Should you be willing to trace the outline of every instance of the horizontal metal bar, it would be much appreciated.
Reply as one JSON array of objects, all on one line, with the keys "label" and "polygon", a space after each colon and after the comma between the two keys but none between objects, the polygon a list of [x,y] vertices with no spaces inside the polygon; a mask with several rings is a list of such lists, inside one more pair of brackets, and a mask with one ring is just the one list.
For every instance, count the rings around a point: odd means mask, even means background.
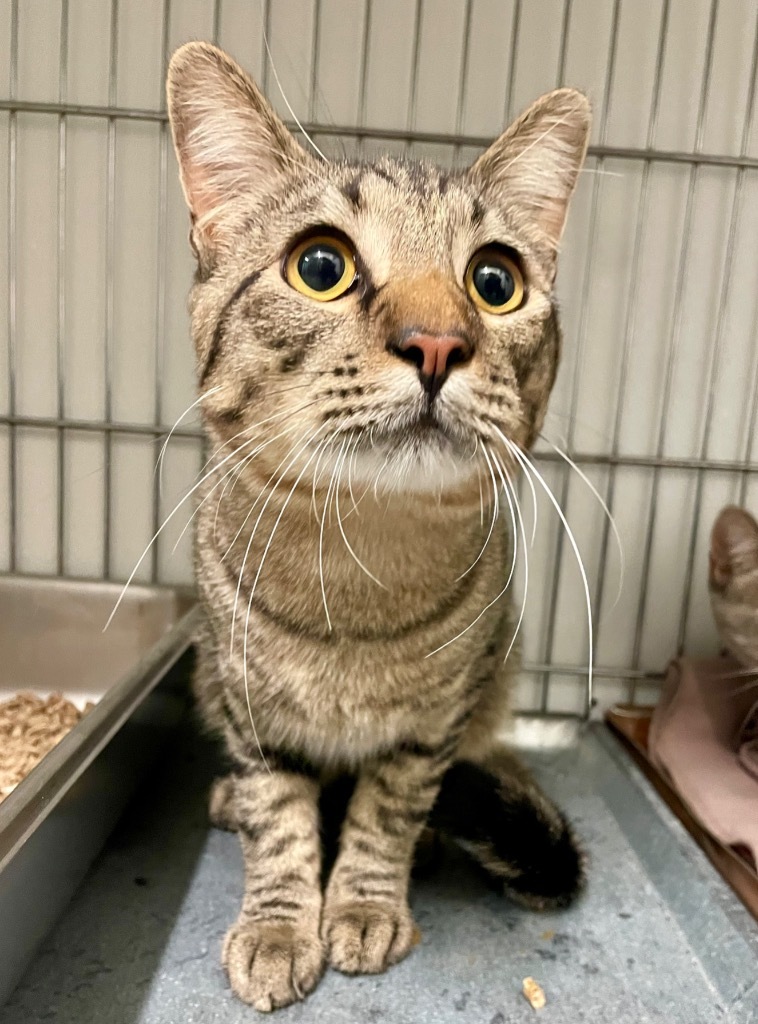
[{"label": "horizontal metal bar", "polygon": [[[568,452],[570,458],[578,464],[586,466],[654,469],[659,468],[696,472],[707,470],[718,472],[745,474],[758,473],[758,462],[752,461],[712,460],[696,458],[663,457],[640,455],[618,455],[599,453]],[[168,434],[172,429],[172,425],[125,422],[116,422],[50,417],[41,417],[0,415],[0,428],[4,426],[49,430],[62,429],[95,433],[133,434],[157,438]],[[174,428],[171,436],[201,440],[204,436],[201,428],[188,426]],[[533,457],[541,462],[553,462],[564,464],[565,460],[556,451],[534,452]]]},{"label": "horizontal metal bar", "polygon": [[[303,123],[303,127],[309,135],[324,135],[362,139],[367,138],[379,140],[460,147],[483,148],[491,144],[492,136],[486,136],[384,128],[355,125],[333,125],[322,123]],[[758,170],[758,157],[664,149],[596,145],[589,148],[588,154],[595,157],[637,161],[647,161],[693,165],[705,165]],[[167,122],[167,111],[115,106],[83,105],[11,100],[0,100],[0,110],[22,113],[48,114],[161,123]],[[291,130],[299,131],[295,123],[287,123]]]},{"label": "horizontal metal bar", "polygon": [[[653,681],[659,681],[663,678],[665,673],[660,671],[618,667],[593,666],[593,676],[600,678],[624,680],[633,679],[640,681],[648,680]],[[587,665],[581,666],[554,663],[539,663],[529,662],[523,664],[520,671],[529,674],[538,674],[565,675],[581,677],[587,677]]]},{"label": "horizontal metal bar", "polygon": [[[151,437],[155,439],[168,434],[173,428],[169,425],[160,425],[122,422],[69,419],[61,419],[52,417],[0,416],[0,427],[7,426],[51,430],[61,429],[92,433],[131,434]],[[199,427],[178,427],[172,431],[172,436],[200,440],[205,436]]]}]

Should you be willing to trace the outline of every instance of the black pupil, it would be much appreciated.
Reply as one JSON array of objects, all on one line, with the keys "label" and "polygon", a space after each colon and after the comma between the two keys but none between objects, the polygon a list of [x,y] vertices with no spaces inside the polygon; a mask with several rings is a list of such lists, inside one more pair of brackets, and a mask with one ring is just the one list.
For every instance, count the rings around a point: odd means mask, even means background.
[{"label": "black pupil", "polygon": [[513,277],[506,267],[499,263],[485,260],[478,264],[473,273],[473,282],[476,289],[485,302],[494,307],[505,305],[512,297],[515,291],[515,285]]},{"label": "black pupil", "polygon": [[298,261],[298,271],[304,283],[314,291],[321,292],[329,291],[339,283],[345,273],[345,262],[344,258],[337,248],[325,243],[316,243],[304,250]]}]

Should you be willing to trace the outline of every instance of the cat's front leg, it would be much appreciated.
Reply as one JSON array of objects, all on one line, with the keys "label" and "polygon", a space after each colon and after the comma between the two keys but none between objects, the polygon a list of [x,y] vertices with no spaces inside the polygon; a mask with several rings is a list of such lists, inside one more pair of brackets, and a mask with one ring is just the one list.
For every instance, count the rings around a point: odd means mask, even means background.
[{"label": "cat's front leg", "polygon": [[453,752],[451,742],[435,746],[412,745],[389,754],[363,770],[359,777],[343,826],[339,852],[326,892],[322,929],[332,966],[346,973],[379,973],[405,957],[415,942],[416,928],[408,906],[408,889],[414,850]]},{"label": "cat's front leg", "polygon": [[319,934],[322,898],[320,884],[320,843],[318,813],[318,784],[314,779],[291,768],[284,770],[270,757],[267,766],[261,761],[250,761],[235,775],[234,812],[244,855],[245,885],[243,904],[237,923],[228,931],[223,948],[223,963],[235,994],[258,1010],[268,1011],[300,1000],[317,985],[324,966],[324,946]]}]

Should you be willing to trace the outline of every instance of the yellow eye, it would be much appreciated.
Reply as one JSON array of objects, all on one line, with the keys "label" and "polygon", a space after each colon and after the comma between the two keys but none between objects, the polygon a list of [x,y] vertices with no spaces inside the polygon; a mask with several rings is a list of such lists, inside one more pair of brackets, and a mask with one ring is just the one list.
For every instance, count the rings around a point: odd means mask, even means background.
[{"label": "yellow eye", "polygon": [[345,294],[354,282],[356,275],[355,259],[349,245],[338,236],[316,235],[307,238],[298,243],[286,258],[284,268],[284,276],[290,286],[306,296],[321,302],[328,302]]},{"label": "yellow eye", "polygon": [[465,284],[470,297],[479,308],[492,314],[503,314],[514,311],[522,304],[524,297],[524,281],[523,276],[516,262],[501,249],[497,247],[488,247],[477,252],[470,261],[465,276]]}]

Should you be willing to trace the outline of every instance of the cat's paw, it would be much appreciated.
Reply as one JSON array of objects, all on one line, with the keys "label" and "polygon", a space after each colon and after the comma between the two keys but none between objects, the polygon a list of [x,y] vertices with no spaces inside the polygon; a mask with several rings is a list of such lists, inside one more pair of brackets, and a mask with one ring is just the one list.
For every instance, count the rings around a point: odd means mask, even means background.
[{"label": "cat's paw", "polygon": [[328,947],[330,964],[336,969],[346,974],[377,974],[403,959],[418,941],[420,936],[406,903],[386,905],[372,902],[356,900],[325,908],[322,926],[322,935]]},{"label": "cat's paw", "polygon": [[264,922],[251,923],[238,922],[228,932],[223,946],[222,961],[233,990],[238,997],[258,1010],[266,1012],[289,1005],[302,999],[315,988],[323,972],[325,961],[323,943],[315,932],[301,930],[289,925],[268,923]]}]

